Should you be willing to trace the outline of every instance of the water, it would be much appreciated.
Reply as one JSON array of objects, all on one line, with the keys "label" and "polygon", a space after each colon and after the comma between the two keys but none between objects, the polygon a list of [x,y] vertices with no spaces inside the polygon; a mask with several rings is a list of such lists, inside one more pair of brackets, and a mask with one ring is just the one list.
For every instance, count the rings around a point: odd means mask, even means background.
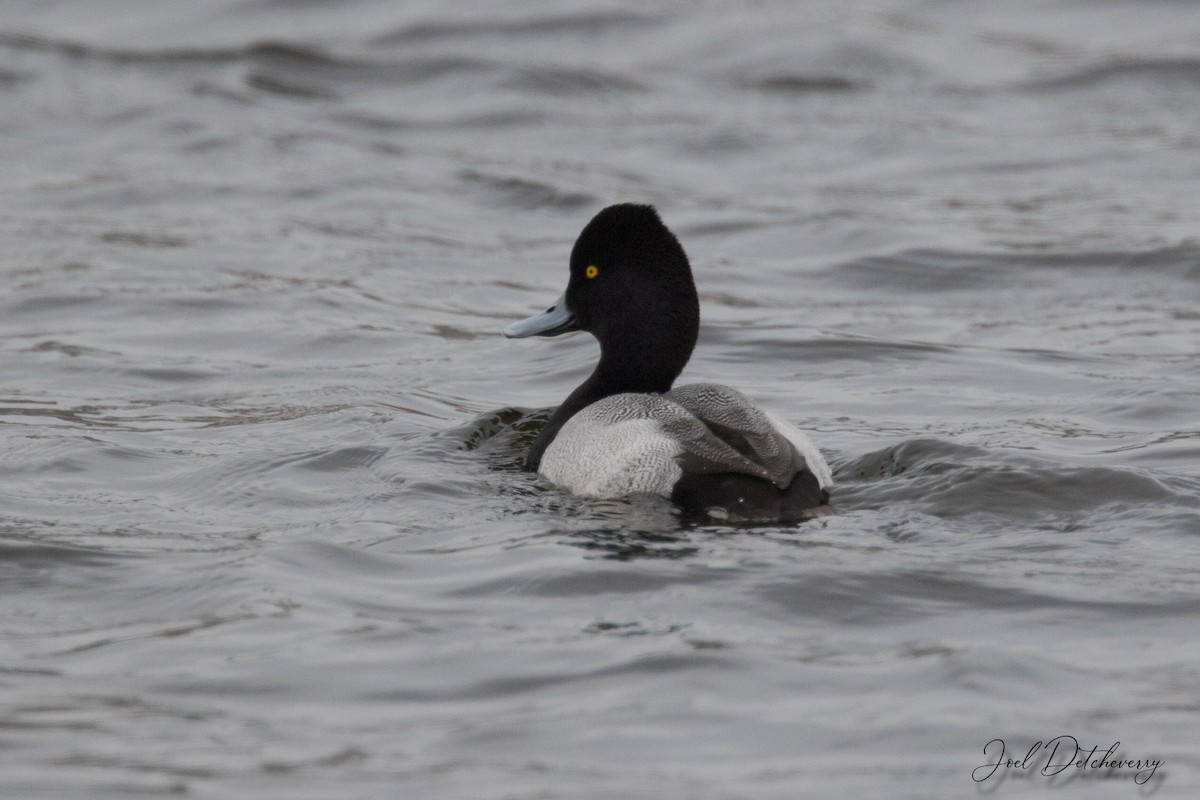
[{"label": "water", "polygon": [[[1200,311],[1200,9],[1187,2],[1048,2],[568,3],[64,2],[9,1],[0,12],[0,790],[4,798],[729,798],[997,796],[1193,797],[1200,784],[1197,625],[1200,602]],[[598,208],[620,200],[653,201],[691,254],[703,302],[702,338],[684,380],[729,382],[812,433],[836,469],[838,515],[795,528],[685,527],[657,501],[581,502],[514,468],[539,410],[558,402],[587,374],[598,350],[589,338],[508,342],[497,331],[558,296],[574,236]],[[1163,765],[1141,786],[1135,769],[1069,769],[1056,778],[1013,767],[974,783],[1000,737],[1010,758],[1058,735]]]}]

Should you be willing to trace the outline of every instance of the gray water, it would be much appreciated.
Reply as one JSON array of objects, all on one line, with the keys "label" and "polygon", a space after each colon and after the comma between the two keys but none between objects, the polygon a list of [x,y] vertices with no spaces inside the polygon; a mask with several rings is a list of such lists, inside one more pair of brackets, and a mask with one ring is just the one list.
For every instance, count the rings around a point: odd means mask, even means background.
[{"label": "gray water", "polygon": [[[1058,0],[698,3],[531,3],[5,0],[0,21],[0,798],[662,798],[1195,797],[1200,781],[1200,7],[1196,3]],[[510,342],[498,330],[558,296],[574,236],[597,209],[616,201],[654,202],[692,257],[703,304],[702,338],[682,380],[729,382],[812,434],[835,468],[837,515],[795,527],[691,527],[658,500],[580,501],[515,468],[531,430],[589,371],[599,350],[589,337]],[[1004,769],[977,781],[1001,738],[1013,759],[1060,734],[1120,758],[1163,761],[1144,784],[1136,768]]]}]

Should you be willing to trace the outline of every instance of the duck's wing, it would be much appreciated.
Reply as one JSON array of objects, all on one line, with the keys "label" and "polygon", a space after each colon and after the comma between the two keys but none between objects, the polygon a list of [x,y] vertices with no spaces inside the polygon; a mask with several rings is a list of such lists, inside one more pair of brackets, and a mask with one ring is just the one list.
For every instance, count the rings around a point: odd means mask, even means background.
[{"label": "duck's wing", "polygon": [[[795,475],[807,468],[813,472],[822,487],[829,484],[828,468],[820,454],[800,432],[767,413],[739,392],[727,386],[712,384],[690,384],[673,389],[664,396],[681,406],[702,424],[708,433],[708,437],[699,437],[696,452],[689,448],[688,454],[700,458],[694,463],[685,463],[685,470],[707,472],[717,471],[759,474],[781,489],[786,489]],[[750,473],[744,468],[732,468],[727,456],[717,455],[711,440],[716,440],[740,457],[740,462],[752,464],[760,472]]]}]

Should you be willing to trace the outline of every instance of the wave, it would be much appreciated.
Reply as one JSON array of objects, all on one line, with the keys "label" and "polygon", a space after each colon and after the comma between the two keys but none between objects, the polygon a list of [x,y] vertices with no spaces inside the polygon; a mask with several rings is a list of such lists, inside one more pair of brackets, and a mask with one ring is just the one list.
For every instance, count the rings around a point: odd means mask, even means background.
[{"label": "wave", "polygon": [[590,37],[618,30],[641,28],[662,23],[662,18],[646,14],[615,10],[603,12],[588,12],[559,16],[542,16],[516,20],[476,19],[464,21],[415,23],[376,37],[372,43],[380,45],[390,45],[420,42],[425,43],[435,40],[452,38],[509,36],[526,34],[547,35],[571,35]]},{"label": "wave", "polygon": [[1090,66],[1064,75],[1024,82],[1018,88],[1036,91],[1055,91],[1083,89],[1110,83],[1133,80],[1169,84],[1174,87],[1181,85],[1194,85],[1200,88],[1200,59],[1190,58],[1169,59],[1128,59],[1107,62]]},{"label": "wave", "polygon": [[988,448],[929,438],[918,438],[860,456],[839,469],[837,477],[843,484],[843,502],[878,507],[899,503],[917,507],[939,518],[958,518],[981,514],[998,514],[1026,522],[1032,517],[1061,517],[1107,509],[1118,512],[1169,507],[1200,509],[1200,481],[1122,466],[1057,462],[1005,448]]},{"label": "wave", "polygon": [[860,91],[870,87],[868,82],[834,74],[775,73],[764,76],[744,79],[739,82],[742,87],[767,92],[786,94],[795,94]]},{"label": "wave", "polygon": [[1019,253],[914,249],[883,255],[873,255],[843,263],[817,273],[844,282],[895,291],[907,291],[919,293],[985,289],[991,286],[1012,284],[1014,273],[1025,270],[1126,270],[1151,271],[1158,275],[1171,275],[1189,281],[1200,279],[1200,247],[1180,246],[1137,251],[1023,252]]},{"label": "wave", "polygon": [[472,169],[466,169],[457,174],[460,179],[483,187],[494,195],[496,206],[503,208],[520,208],[532,210],[542,208],[577,209],[599,205],[599,199],[588,193],[559,188],[548,183],[523,177],[495,175]]},{"label": "wave", "polygon": [[215,65],[246,63],[254,68],[301,72],[306,76],[321,75],[333,77],[405,83],[419,82],[451,73],[469,72],[492,69],[492,62],[479,58],[448,55],[416,56],[411,58],[386,60],[334,55],[316,47],[272,40],[259,41],[236,47],[186,48],[143,50],[104,47],[25,34],[0,34],[0,48],[43,51],[81,60],[100,61],[118,64],[182,64]]},{"label": "wave", "polygon": [[140,50],[104,47],[66,40],[60,40],[29,34],[8,34],[0,34],[0,47],[12,49],[46,51],[77,58],[110,61],[119,63],[176,62],[223,63],[252,59],[280,59],[306,63],[330,64],[345,63],[314,48],[276,41],[262,41],[236,47],[198,48],[182,48],[155,50]]}]

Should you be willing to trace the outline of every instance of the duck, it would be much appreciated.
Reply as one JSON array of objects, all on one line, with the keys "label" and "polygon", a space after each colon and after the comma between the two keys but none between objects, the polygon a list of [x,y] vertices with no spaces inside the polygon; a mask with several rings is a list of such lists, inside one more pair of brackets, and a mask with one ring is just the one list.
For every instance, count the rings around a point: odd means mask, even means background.
[{"label": "duck", "polygon": [[824,456],[804,433],[729,386],[707,383],[673,386],[694,351],[699,332],[700,304],[690,264],[683,247],[650,204],[622,203],[605,207],[582,229],[570,253],[568,287],[546,310],[503,328],[505,338],[553,337],[577,331],[590,333],[600,342],[600,359],[589,377],[556,408],[525,454],[524,466],[560,488],[582,498],[615,498],[644,494],[664,496],[683,512],[729,522],[792,522],[834,512],[829,503],[833,480]]}]

